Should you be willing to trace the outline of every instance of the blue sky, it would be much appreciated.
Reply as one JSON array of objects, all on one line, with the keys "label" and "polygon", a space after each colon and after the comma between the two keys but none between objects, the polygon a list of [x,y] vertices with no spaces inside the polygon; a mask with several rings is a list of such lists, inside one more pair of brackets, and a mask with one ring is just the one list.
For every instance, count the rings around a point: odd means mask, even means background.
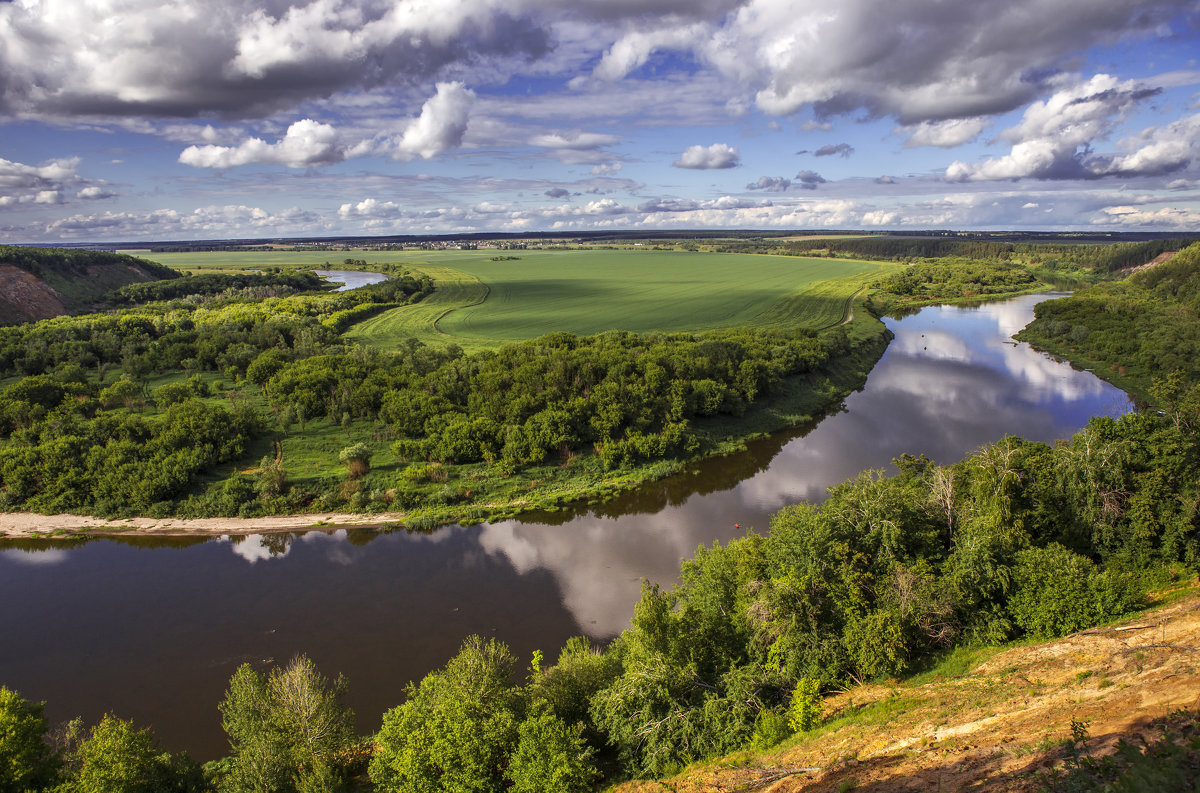
[{"label": "blue sky", "polygon": [[1001,4],[952,0],[398,0],[16,0],[0,3],[0,237],[9,243],[636,228],[872,228],[1200,230],[1200,4],[1193,0],[1015,0]]}]

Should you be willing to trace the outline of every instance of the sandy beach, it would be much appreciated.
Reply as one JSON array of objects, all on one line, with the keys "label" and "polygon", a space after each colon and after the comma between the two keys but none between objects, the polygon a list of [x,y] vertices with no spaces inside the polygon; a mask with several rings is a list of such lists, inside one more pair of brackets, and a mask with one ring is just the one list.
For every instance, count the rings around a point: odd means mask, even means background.
[{"label": "sandy beach", "polygon": [[404,513],[353,514],[349,513],[328,513],[239,518],[234,517],[195,519],[142,517],[123,519],[111,519],[69,514],[43,515],[31,513],[0,513],[0,537],[18,538],[57,537],[77,535],[94,536],[122,535],[129,536],[216,536],[234,534],[255,534],[358,527],[377,527],[404,520]]}]

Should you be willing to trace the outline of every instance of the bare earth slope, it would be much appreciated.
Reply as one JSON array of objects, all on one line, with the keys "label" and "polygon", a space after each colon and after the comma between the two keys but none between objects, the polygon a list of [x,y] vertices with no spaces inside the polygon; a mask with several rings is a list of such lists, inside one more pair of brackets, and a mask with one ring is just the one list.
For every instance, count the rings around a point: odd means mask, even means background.
[{"label": "bare earth slope", "polygon": [[34,275],[10,264],[0,264],[0,325],[30,321],[67,313],[61,297],[55,290]]},{"label": "bare earth slope", "polygon": [[95,309],[107,293],[131,283],[178,277],[179,273],[152,262],[118,254],[82,250],[44,249],[0,245],[0,326],[38,320],[64,314],[85,312]]},{"label": "bare earth slope", "polygon": [[656,782],[633,782],[614,788],[621,793],[756,790],[784,793],[849,790],[859,793],[890,793],[902,791],[1043,791],[1035,776],[1061,762],[1073,719],[1087,724],[1089,749],[1101,755],[1112,750],[1119,738],[1131,743],[1152,733],[1151,721],[1200,707],[1200,596],[1193,594],[1171,605],[1152,610],[1118,625],[1085,631],[1053,642],[1018,647],[997,653],[958,677],[900,684],[859,686],[827,700],[825,726],[763,753],[749,753],[695,766],[673,779]]}]

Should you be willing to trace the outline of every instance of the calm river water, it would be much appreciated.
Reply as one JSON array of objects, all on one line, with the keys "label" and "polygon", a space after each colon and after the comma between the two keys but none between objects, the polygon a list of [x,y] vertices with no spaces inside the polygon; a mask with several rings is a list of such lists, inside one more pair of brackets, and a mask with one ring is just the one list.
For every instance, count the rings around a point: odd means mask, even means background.
[{"label": "calm river water", "polygon": [[330,283],[340,283],[343,285],[332,291],[346,291],[387,280],[387,275],[380,273],[365,271],[326,270],[314,270],[315,274],[322,276]]},{"label": "calm river water", "polygon": [[748,452],[695,465],[686,473],[585,512],[563,513],[421,535],[345,532],[173,542],[95,541],[80,544],[0,543],[0,682],[34,700],[45,700],[51,720],[112,712],[153,728],[168,747],[208,760],[227,750],[216,709],[231,673],[243,661],[263,665],[306,652],[327,675],[346,673],[361,731],[376,730],[382,711],[402,701],[404,684],[445,663],[468,633],[498,637],[523,658],[540,648],[551,661],[566,638],[582,633],[603,640],[626,626],[644,577],[668,584],[676,579],[679,562],[700,544],[740,536],[748,526],[764,529],[773,510],[801,499],[819,500],[828,486],[911,451],[947,464],[1008,433],[1046,441],[1068,437],[1095,414],[1120,414],[1131,408],[1124,394],[1088,373],[1074,370],[1009,339],[1032,318],[1035,295],[973,308],[932,308],[889,324],[897,336],[861,391],[846,398],[843,410],[809,427],[754,443]]}]

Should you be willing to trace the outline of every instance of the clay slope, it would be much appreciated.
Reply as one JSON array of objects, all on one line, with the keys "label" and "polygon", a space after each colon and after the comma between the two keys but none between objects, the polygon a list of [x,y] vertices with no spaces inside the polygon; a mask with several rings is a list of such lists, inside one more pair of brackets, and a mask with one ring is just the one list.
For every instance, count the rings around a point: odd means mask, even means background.
[{"label": "clay slope", "polygon": [[59,315],[67,312],[60,295],[44,282],[32,274],[9,264],[0,264],[0,324],[30,321]]},{"label": "clay slope", "polygon": [[901,791],[1045,791],[1036,776],[1062,763],[1073,720],[1085,723],[1090,736],[1086,747],[1096,755],[1111,752],[1120,738],[1129,743],[1158,735],[1152,721],[1192,722],[1200,705],[1200,597],[1193,592],[1187,598],[1111,627],[1094,629],[1051,642],[1018,647],[994,654],[955,677],[886,685],[861,685],[827,700],[825,724],[806,736],[795,738],[768,752],[747,753],[696,766],[670,781],[628,783],[614,789],[622,793],[757,790],[784,793],[849,790],[859,793],[897,793]]}]

